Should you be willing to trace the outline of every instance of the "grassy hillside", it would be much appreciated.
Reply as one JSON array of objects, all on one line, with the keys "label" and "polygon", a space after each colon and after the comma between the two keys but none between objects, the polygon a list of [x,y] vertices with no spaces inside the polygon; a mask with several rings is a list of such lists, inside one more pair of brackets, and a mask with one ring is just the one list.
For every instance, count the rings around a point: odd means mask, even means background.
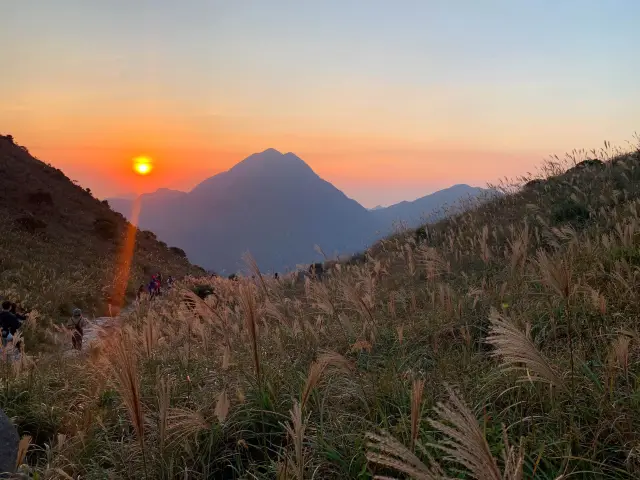
[{"label": "grassy hillside", "polygon": [[[73,307],[79,307],[96,314],[106,312],[108,297],[113,295],[114,282],[123,275],[121,256],[129,225],[120,214],[113,212],[107,204],[94,198],[90,191],[74,183],[60,171],[31,156],[26,148],[15,144],[10,136],[0,136],[0,296],[22,303],[27,309],[35,309],[49,318],[68,317]],[[129,296],[154,270],[178,276],[201,271],[157,240],[151,232],[137,232],[137,243],[127,290]]]},{"label": "grassy hillside", "polygon": [[[546,165],[546,178],[523,180],[526,185],[475,209],[426,228],[418,235],[411,231],[375,245],[363,264],[336,267],[324,282],[308,281],[303,288],[287,281],[239,279],[186,279],[183,292],[132,313],[123,332],[94,347],[89,357],[6,370],[0,404],[33,441],[26,461],[45,478],[224,478],[281,479],[462,478],[489,479],[640,478],[640,327],[640,151],[623,154],[602,152],[574,158],[569,170],[559,163]],[[203,300],[187,292],[206,281],[216,293]]]}]

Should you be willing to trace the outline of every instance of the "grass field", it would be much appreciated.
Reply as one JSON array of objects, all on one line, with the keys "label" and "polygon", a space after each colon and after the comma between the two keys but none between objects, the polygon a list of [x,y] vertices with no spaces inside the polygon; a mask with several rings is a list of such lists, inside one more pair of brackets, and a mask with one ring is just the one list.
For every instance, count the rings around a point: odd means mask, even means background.
[{"label": "grass field", "polygon": [[[576,152],[545,164],[538,178],[525,178],[504,187],[505,195],[417,232],[403,232],[374,246],[360,265],[335,265],[325,280],[297,284],[291,279],[264,279],[249,257],[256,279],[187,278],[169,296],[151,304],[142,304],[128,317],[123,331],[94,346],[86,358],[42,357],[3,367],[0,404],[24,434],[22,468],[42,478],[125,479],[199,479],[210,478],[283,479],[462,478],[489,479],[640,478],[640,447],[640,153],[635,146],[625,153],[605,147],[601,152]],[[205,284],[216,293],[203,299],[193,293]]]}]

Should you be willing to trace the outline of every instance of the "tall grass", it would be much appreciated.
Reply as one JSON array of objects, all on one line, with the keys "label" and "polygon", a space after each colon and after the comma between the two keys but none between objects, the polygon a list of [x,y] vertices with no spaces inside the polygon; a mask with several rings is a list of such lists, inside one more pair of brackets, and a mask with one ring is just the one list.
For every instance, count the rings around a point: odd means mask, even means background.
[{"label": "tall grass", "polygon": [[[363,263],[336,263],[324,279],[278,281],[263,276],[254,264],[255,279],[187,278],[167,296],[152,304],[143,303],[125,319],[124,332],[99,340],[87,357],[41,356],[24,369],[2,364],[0,403],[25,435],[32,436],[25,462],[43,478],[138,478],[367,479],[412,478],[541,479],[582,478],[630,479],[640,477],[640,333],[635,319],[640,315],[640,153],[596,152],[606,163],[578,163],[593,153],[573,153],[562,169],[556,159],[542,169],[543,177],[503,186],[510,193],[428,226],[419,241],[412,232],[401,232],[370,248]],[[203,300],[192,293],[204,284],[216,293]]]}]

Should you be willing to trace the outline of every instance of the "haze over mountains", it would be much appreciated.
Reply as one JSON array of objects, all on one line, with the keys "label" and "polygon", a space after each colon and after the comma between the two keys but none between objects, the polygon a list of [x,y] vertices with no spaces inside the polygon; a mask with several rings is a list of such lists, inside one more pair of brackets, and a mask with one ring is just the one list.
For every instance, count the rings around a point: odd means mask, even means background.
[{"label": "haze over mountains", "polygon": [[[459,184],[411,202],[404,202],[384,208],[368,210],[320,177],[301,159],[292,153],[283,154],[272,148],[250,156],[230,169],[205,180],[188,193],[164,188],[142,196],[139,222],[140,228],[153,231],[161,240],[184,249],[192,262],[221,273],[232,273],[243,267],[242,254],[249,250],[264,271],[280,271],[323,258],[313,248],[318,244],[327,255],[349,254],[361,251],[376,240],[392,232],[394,222],[400,221],[413,228],[423,221],[424,216],[467,197],[477,197],[489,190]],[[109,202],[113,209],[129,217],[132,211],[133,199],[111,198]]]}]

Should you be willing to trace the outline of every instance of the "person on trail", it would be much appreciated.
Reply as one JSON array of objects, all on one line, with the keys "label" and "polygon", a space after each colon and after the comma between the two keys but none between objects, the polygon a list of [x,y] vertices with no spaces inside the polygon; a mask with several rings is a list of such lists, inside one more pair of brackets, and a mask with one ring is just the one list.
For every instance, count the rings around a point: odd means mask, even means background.
[{"label": "person on trail", "polygon": [[170,274],[167,279],[167,288],[170,289],[173,287],[174,281],[173,277]]},{"label": "person on trail", "polygon": [[84,329],[86,322],[85,318],[84,318],[80,309],[76,308],[73,312],[70,320],[67,326],[73,330],[72,335],[72,345],[74,349],[78,350],[82,350],[82,344]]},{"label": "person on trail", "polygon": [[139,289],[138,289],[136,297],[137,301],[141,301],[143,295],[145,291],[145,287],[143,283],[142,285],[140,285]]},{"label": "person on trail", "polygon": [[[15,315],[21,324],[25,322],[27,319],[27,315],[23,308],[21,306],[20,309],[16,303],[12,303],[11,310],[10,308],[11,313]],[[20,310],[20,313],[18,313],[18,310]]]},{"label": "person on trail", "polygon": [[4,347],[7,343],[8,337],[12,337],[16,332],[21,325],[19,320],[11,311],[12,304],[8,301],[4,301],[2,304],[2,309],[0,312],[0,326],[2,337],[2,344]]}]

